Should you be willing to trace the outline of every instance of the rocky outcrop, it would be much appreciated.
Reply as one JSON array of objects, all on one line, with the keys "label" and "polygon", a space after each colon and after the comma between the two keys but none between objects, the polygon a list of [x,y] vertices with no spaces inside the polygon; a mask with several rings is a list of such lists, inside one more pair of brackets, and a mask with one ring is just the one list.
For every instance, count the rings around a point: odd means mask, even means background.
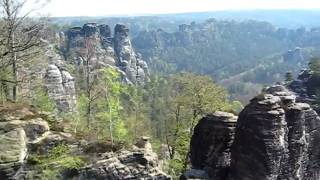
[{"label": "rocky outcrop", "polygon": [[90,179],[106,179],[110,180],[125,179],[146,179],[165,180],[169,180],[172,178],[167,175],[160,170],[158,160],[158,156],[152,150],[151,144],[148,137],[143,137],[135,144],[133,151],[128,151],[124,150],[117,152],[112,152],[102,153],[98,159],[91,164],[80,170],[76,178],[81,180]]},{"label": "rocky outcrop", "polygon": [[8,179],[14,177],[19,170],[25,162],[28,154],[28,147],[29,145],[38,141],[44,137],[49,131],[49,127],[48,123],[41,118],[41,114],[37,114],[24,107],[20,107],[17,109],[13,110],[10,108],[0,108],[0,167],[0,179]]},{"label": "rocky outcrop", "polygon": [[272,180],[281,179],[320,179],[319,156],[319,145],[315,142],[320,139],[320,120],[316,112],[307,104],[295,102],[295,96],[282,86],[274,86],[265,90],[264,93],[251,100],[250,104],[240,113],[237,125],[234,144],[232,148],[231,167],[229,175],[229,179],[234,179],[238,180],[245,179],[268,179]]},{"label": "rocky outcrop", "polygon": [[[230,167],[231,146],[233,142],[237,118],[237,117],[232,114],[223,112],[216,112],[216,113],[207,115],[206,117],[202,118],[194,129],[194,133],[191,140],[191,145],[190,158],[192,165],[192,169],[201,169],[205,170],[208,175],[213,178],[217,180],[222,180],[226,178]],[[192,174],[190,171],[185,174],[186,178],[191,178]]]},{"label": "rocky outcrop", "polygon": [[125,179],[147,179],[164,180],[168,180],[172,178],[159,170],[157,162],[157,158],[155,154],[146,153],[145,151],[141,150],[137,150],[135,151],[123,151],[116,153],[107,153],[102,156],[101,159],[96,161],[95,163],[88,166],[81,171],[78,179],[106,179],[110,180]]},{"label": "rocky outcrop", "polygon": [[148,69],[146,62],[141,59],[141,55],[135,53],[131,44],[131,41],[129,37],[129,29],[124,25],[118,24],[115,26],[114,45],[116,54],[118,58],[118,64],[121,70],[123,70],[127,75],[129,79],[130,80],[134,82],[143,82],[147,79],[149,74]]},{"label": "rocky outcrop", "polygon": [[55,103],[57,108],[60,112],[75,112],[76,110],[76,99],[75,84],[75,80],[71,75],[64,67],[65,66],[63,61],[60,57],[60,56],[55,53],[54,53],[52,49],[49,54],[49,51],[47,54],[49,58],[49,64],[44,77],[44,85],[49,97],[54,100]]},{"label": "rocky outcrop", "polygon": [[[53,123],[57,123],[58,120],[46,113],[40,113],[28,106],[13,105],[8,107],[0,107],[0,179],[22,179],[26,180],[37,179],[41,179],[42,169],[37,165],[38,161],[33,158],[44,157],[50,153],[53,148],[63,144],[68,147],[71,156],[81,157],[85,161],[83,166],[76,169],[67,169],[62,169],[59,176],[56,176],[57,179],[77,179],[81,180],[94,179],[108,179],[112,180],[125,179],[144,179],[167,180],[172,178],[161,171],[158,164],[158,157],[152,150],[149,138],[143,137],[131,151],[123,151],[112,152],[105,146],[98,145],[104,148],[92,147],[92,144],[82,139],[76,139],[71,134],[61,131],[52,131],[57,129],[50,129],[55,127]],[[52,169],[61,168],[53,162],[50,166]]]},{"label": "rocky outcrop", "polygon": [[288,88],[294,92],[297,97],[297,102],[307,103],[312,106],[313,109],[317,111],[318,115],[320,112],[320,108],[317,102],[317,92],[320,86],[319,87],[320,81],[320,77],[316,75],[315,74],[314,72],[309,69],[305,69],[300,72],[300,73],[297,78],[297,79],[292,81],[287,84]]},{"label": "rocky outcrop", "polygon": [[[99,25],[95,23],[89,23],[81,27],[75,27],[68,30],[60,35],[60,49],[67,61],[78,64],[78,65],[87,63],[88,59],[88,52],[90,55],[90,69],[93,70],[105,67],[111,66],[117,69],[123,76],[123,80],[129,83],[137,83],[142,84],[148,80],[149,74],[149,70],[146,62],[142,59],[140,54],[136,53],[131,44],[131,41],[129,37],[129,30],[126,26],[118,24],[115,26],[113,38],[111,34],[111,28],[107,25]],[[87,52],[87,54],[82,54]]]},{"label": "rocky outcrop", "polygon": [[[222,134],[227,131],[222,130],[218,131],[216,129],[221,128],[224,121],[222,119],[220,124],[209,123],[202,120],[198,124],[191,142],[191,160],[193,167],[196,167],[203,171],[197,171],[198,174],[205,172],[210,176],[202,179],[241,180],[281,180],[285,179],[312,180],[320,179],[320,145],[316,142],[320,140],[320,119],[317,113],[308,104],[297,102],[297,96],[282,85],[277,85],[264,89],[261,94],[254,98],[250,102],[239,115],[234,135],[234,141],[231,147],[224,143],[233,138],[229,134],[220,141],[220,144],[214,141],[219,136],[217,132]],[[207,163],[208,152],[221,152],[221,149],[231,151],[231,157],[224,153],[209,162],[212,168],[205,168],[202,164]],[[225,173],[219,174],[219,168],[224,167],[220,170],[230,169],[227,171],[220,171]],[[206,145],[207,142],[211,142],[212,146]],[[198,127],[204,127],[200,132]],[[194,143],[197,138],[199,143]],[[195,156],[195,152],[199,152]]]}]

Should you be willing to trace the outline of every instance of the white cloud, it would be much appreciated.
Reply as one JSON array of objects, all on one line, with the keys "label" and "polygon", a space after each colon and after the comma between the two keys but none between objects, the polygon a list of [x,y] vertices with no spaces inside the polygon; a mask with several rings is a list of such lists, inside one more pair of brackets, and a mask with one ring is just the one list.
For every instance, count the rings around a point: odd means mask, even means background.
[{"label": "white cloud", "polygon": [[320,8],[320,0],[52,0],[52,2],[43,10],[48,12],[53,16],[93,16],[116,15],[145,14],[171,13],[186,12],[219,10],[238,9],[307,9]]}]

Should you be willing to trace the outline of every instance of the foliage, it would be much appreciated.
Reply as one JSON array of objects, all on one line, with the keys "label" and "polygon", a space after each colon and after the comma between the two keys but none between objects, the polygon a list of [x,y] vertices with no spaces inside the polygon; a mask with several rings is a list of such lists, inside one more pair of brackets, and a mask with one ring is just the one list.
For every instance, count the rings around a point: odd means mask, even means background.
[{"label": "foliage", "polygon": [[21,67],[27,67],[26,62],[31,62],[29,60],[39,55],[41,44],[41,34],[45,23],[44,19],[39,19],[35,20],[28,17],[31,13],[35,13],[37,8],[43,7],[43,3],[41,0],[37,1],[25,0],[0,0],[0,9],[1,13],[0,16],[1,20],[0,39],[0,71],[2,72],[6,71],[9,72],[8,76],[1,77],[0,80],[4,89],[1,89],[5,95],[7,99],[11,99],[12,101],[16,101],[18,96],[18,86],[23,82],[26,77],[22,76],[18,76],[18,72],[22,70]]},{"label": "foliage", "polygon": [[229,103],[228,96],[225,90],[221,87],[216,85],[210,77],[197,75],[189,73],[182,73],[180,74],[174,75],[168,78],[168,83],[166,87],[169,89],[166,99],[167,100],[166,105],[167,111],[164,120],[164,128],[165,130],[164,135],[165,141],[170,150],[170,163],[169,168],[175,172],[181,172],[187,168],[188,163],[190,139],[193,133],[193,130],[199,119],[206,114],[220,110],[231,111],[238,111],[242,106],[240,102]]},{"label": "foliage", "polygon": [[61,179],[61,174],[60,174],[63,170],[72,169],[77,169],[83,167],[85,164],[83,160],[80,157],[71,155],[70,152],[68,145],[61,144],[54,147],[54,148],[49,151],[48,155],[36,156],[31,156],[28,161],[29,163],[34,165],[36,170],[37,174],[32,174],[30,178],[37,178],[45,180],[50,180]]},{"label": "foliage", "polygon": [[[184,71],[207,75],[214,78],[217,82],[225,87],[229,90],[232,99],[246,103],[261,90],[262,84],[271,84],[282,81],[286,71],[291,71],[294,76],[298,74],[300,70],[306,67],[309,55],[319,56],[320,38],[313,31],[302,28],[292,29],[278,28],[267,22],[262,22],[250,20],[242,21],[226,21],[213,19],[209,19],[204,22],[176,25],[176,29],[172,31],[166,31],[165,29],[157,30],[142,31],[132,40],[135,46],[149,62],[148,63],[154,72],[165,74]],[[283,59],[285,52],[295,47],[300,47],[302,52],[302,58]]]},{"label": "foliage", "polygon": [[116,141],[126,141],[128,134],[126,123],[123,122],[123,117],[122,113],[123,109],[123,102],[121,99],[122,95],[126,92],[127,87],[123,83],[119,73],[116,69],[112,68],[106,68],[92,73],[93,78],[95,76],[94,82],[90,88],[90,95],[85,91],[81,93],[78,99],[77,107],[79,114],[79,121],[76,125],[76,129],[78,129],[79,133],[87,133],[89,138],[104,139],[109,139],[113,144],[115,140]]},{"label": "foliage", "polygon": [[37,108],[42,111],[49,112],[54,112],[56,107],[54,102],[53,101],[43,89],[41,89],[35,93],[35,98],[34,96],[31,103]]}]

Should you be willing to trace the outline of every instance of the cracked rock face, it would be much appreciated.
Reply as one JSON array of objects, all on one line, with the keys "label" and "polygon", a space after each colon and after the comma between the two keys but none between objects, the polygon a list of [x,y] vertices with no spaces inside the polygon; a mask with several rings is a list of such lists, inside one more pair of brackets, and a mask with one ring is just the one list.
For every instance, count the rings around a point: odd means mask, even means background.
[{"label": "cracked rock face", "polygon": [[38,117],[32,112],[25,108],[17,109],[19,110],[12,111],[5,109],[0,110],[0,114],[5,115],[0,118],[0,179],[9,179],[15,176],[25,161],[27,157],[28,149],[28,145],[34,141],[42,137],[43,134],[49,131],[49,126],[47,122]]},{"label": "cracked rock face", "polygon": [[45,76],[45,87],[50,98],[52,98],[56,104],[57,109],[61,112],[75,112],[76,110],[76,99],[75,86],[74,79],[70,74],[70,73],[60,68],[55,64],[50,64],[47,69]]},{"label": "cracked rock face", "polygon": [[233,141],[237,119],[237,117],[230,113],[220,112],[215,112],[217,113],[207,115],[206,117],[202,118],[195,128],[194,133],[191,140],[191,148],[190,157],[193,169],[203,169],[213,178],[218,180],[221,179],[221,180],[226,178],[230,165],[231,146]]},{"label": "cracked rock face", "polygon": [[237,125],[234,143],[232,147],[231,164],[229,176],[230,180],[254,179],[269,180],[292,179],[302,180],[311,179],[320,179],[319,145],[315,142],[320,139],[320,120],[317,114],[308,104],[295,102],[295,96],[282,86],[273,86],[260,95],[253,99],[251,101],[240,114]]},{"label": "cracked rock face", "polygon": [[124,25],[118,24],[115,26],[114,45],[116,54],[118,58],[118,64],[121,70],[123,70],[127,75],[129,79],[130,80],[134,82],[144,82],[149,74],[147,64],[141,59],[141,55],[135,53],[135,52],[132,46],[131,41],[129,37],[129,29]]},{"label": "cracked rock face", "polygon": [[75,80],[73,76],[66,70],[65,66],[65,61],[63,61],[60,55],[56,53],[52,45],[48,45],[47,49],[46,54],[48,58],[48,66],[45,72],[44,77],[44,87],[48,95],[55,103],[56,107],[59,112],[76,112],[76,99]]}]

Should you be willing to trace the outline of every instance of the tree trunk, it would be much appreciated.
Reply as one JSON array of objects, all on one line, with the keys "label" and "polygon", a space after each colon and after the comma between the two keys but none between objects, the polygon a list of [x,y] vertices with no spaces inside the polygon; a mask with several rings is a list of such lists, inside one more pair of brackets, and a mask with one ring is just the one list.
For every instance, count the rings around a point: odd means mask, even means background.
[{"label": "tree trunk", "polygon": [[88,129],[90,128],[91,114],[91,94],[90,79],[90,74],[89,59],[87,59],[86,66],[86,87],[87,97],[89,101],[88,103],[87,112],[87,125]]},{"label": "tree trunk", "polygon": [[13,49],[14,43],[14,33],[12,36],[12,64],[13,78],[14,84],[13,82],[12,97],[13,102],[16,102],[17,98],[17,58],[16,53]]},{"label": "tree trunk", "polygon": [[109,111],[109,130],[110,132],[111,146],[113,150],[114,144],[113,129],[113,120],[111,107],[109,99],[108,101],[107,99],[108,103],[109,109],[108,107]]}]

